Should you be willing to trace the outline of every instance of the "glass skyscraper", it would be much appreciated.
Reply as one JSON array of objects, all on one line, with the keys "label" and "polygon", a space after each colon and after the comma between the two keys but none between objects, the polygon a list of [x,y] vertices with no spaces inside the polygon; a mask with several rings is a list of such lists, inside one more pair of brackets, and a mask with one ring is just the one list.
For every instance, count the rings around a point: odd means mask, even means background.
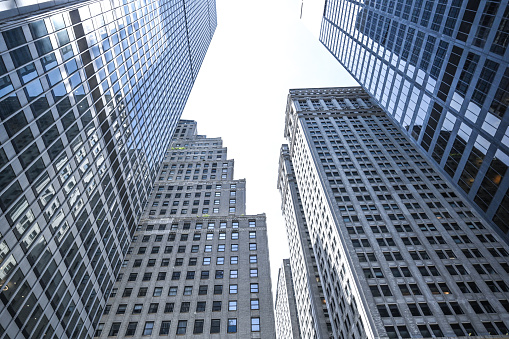
[{"label": "glass skyscraper", "polygon": [[290,250],[290,261],[299,329],[302,338],[388,339],[495,336],[503,339],[509,335],[509,249],[502,236],[495,233],[468,200],[459,195],[459,189],[448,183],[444,175],[434,169],[424,152],[415,145],[361,87],[291,89],[287,102],[284,134],[288,143],[281,148],[278,182]]},{"label": "glass skyscraper", "polygon": [[215,1],[129,1],[101,1],[45,2],[24,6],[18,1],[3,1],[0,10],[0,210],[0,338],[90,337],[99,320],[154,180],[216,27]]},{"label": "glass skyscraper", "polygon": [[502,233],[509,232],[509,176],[506,171],[509,164],[509,119],[506,113],[509,102],[509,75],[507,46],[509,42],[509,9],[507,1],[449,0],[374,0],[364,1],[328,0],[325,7],[320,36],[321,42],[367,91],[375,98],[378,103],[426,153],[487,219],[498,226]]}]

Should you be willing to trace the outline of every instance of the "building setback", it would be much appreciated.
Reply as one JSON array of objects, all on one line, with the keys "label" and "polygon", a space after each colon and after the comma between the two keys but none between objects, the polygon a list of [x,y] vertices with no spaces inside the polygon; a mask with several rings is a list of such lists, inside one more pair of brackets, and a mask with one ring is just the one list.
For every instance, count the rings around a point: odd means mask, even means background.
[{"label": "building setback", "polygon": [[275,314],[276,334],[276,338],[280,339],[287,338],[292,338],[297,339],[301,338],[300,333],[295,298],[290,261],[289,259],[283,259],[283,264],[279,269],[276,295],[275,302]]},{"label": "building setback", "polygon": [[220,138],[210,138],[196,134],[196,122],[182,119],[176,129],[175,137],[158,173],[158,178],[138,226],[96,333],[98,337],[122,336],[174,336],[212,338],[274,338],[275,334],[265,214],[245,215],[245,180],[233,180],[234,161],[227,159],[227,151]]},{"label": "building setback", "polygon": [[509,58],[507,48],[509,41],[509,1],[447,0],[420,0],[416,1],[388,0],[358,2],[343,0],[326,1],[320,36],[320,40],[327,48],[384,110],[421,149],[429,160],[455,185],[461,195],[467,197],[477,211],[504,234],[509,233],[509,177],[507,170],[509,163],[509,120],[507,112],[509,101]]},{"label": "building setback", "polygon": [[[312,248],[313,265],[317,269],[327,311],[323,316],[329,320],[333,338],[421,338],[495,335],[503,338],[509,334],[509,251],[506,243],[439,172],[434,169],[423,153],[383,111],[362,88],[296,89],[289,92],[284,132],[289,144],[283,147],[279,175],[279,188],[284,202],[290,199],[301,204],[306,226],[291,222],[300,205],[284,203],[283,210],[289,236],[291,254],[300,252],[293,247]],[[301,278],[310,281],[314,278],[293,274],[299,320],[303,319],[301,312],[309,301],[300,299]],[[291,233],[297,227],[309,233],[309,242],[297,243]],[[301,263],[302,256],[291,255],[292,274],[310,263]]]},{"label": "building setback", "polygon": [[3,0],[0,12],[0,297],[0,338],[91,337],[98,323],[158,170],[216,27],[215,1],[94,1],[24,2]]}]

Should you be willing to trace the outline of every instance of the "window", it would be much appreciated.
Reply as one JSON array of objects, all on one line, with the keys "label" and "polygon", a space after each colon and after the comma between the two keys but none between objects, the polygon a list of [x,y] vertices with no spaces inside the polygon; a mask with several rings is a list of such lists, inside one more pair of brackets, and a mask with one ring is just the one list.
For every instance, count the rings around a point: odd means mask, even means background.
[{"label": "window", "polygon": [[159,333],[159,335],[168,335],[169,333],[171,322],[169,321],[162,321]]},{"label": "window", "polygon": [[135,281],[137,279],[137,275],[139,274],[135,273],[130,273],[128,280],[129,281]]},{"label": "window", "polygon": [[209,277],[209,271],[201,271],[201,274],[200,279],[208,279]]},{"label": "window", "polygon": [[253,293],[258,293],[259,289],[259,287],[258,283],[251,283],[250,286],[250,292]]},{"label": "window", "polygon": [[143,335],[151,335],[153,331],[154,323],[155,322],[146,322],[145,325],[143,333]]},{"label": "window", "polygon": [[113,323],[112,324],[108,335],[111,336],[117,336],[119,332],[121,322],[115,322]]},{"label": "window", "polygon": [[223,286],[221,285],[214,285],[214,294],[222,294]]},{"label": "window", "polygon": [[224,271],[222,270],[216,270],[215,275],[215,279],[223,279],[224,275]]},{"label": "window", "polygon": [[249,227],[256,227],[256,221],[254,220],[249,220]]},{"label": "window", "polygon": [[258,310],[259,308],[259,299],[251,299],[250,304],[250,308],[253,310]]},{"label": "window", "polygon": [[174,303],[166,303],[165,306],[164,313],[170,313],[174,311]]},{"label": "window", "polygon": [[249,238],[252,239],[256,239],[256,231],[250,231],[249,234]]},{"label": "window", "polygon": [[238,256],[233,256],[231,257],[230,258],[230,264],[238,264]]},{"label": "window", "polygon": [[256,263],[257,263],[257,255],[250,255],[250,262],[251,264]]},{"label": "window", "polygon": [[250,269],[250,277],[258,277],[258,269]]},{"label": "window", "polygon": [[186,280],[193,280],[195,277],[195,271],[188,271],[186,274]]},{"label": "window", "polygon": [[238,278],[238,270],[230,270],[230,277],[231,279],[235,279]]},{"label": "window", "polygon": [[208,292],[208,286],[206,285],[200,285],[199,288],[198,295],[206,295]]},{"label": "window", "polygon": [[192,295],[192,293],[193,287],[191,286],[185,286],[184,289],[183,295]]},{"label": "window", "polygon": [[219,265],[224,265],[224,259],[226,258],[222,257],[217,257],[217,261],[216,264]]},{"label": "window", "polygon": [[212,311],[221,311],[222,302],[220,301],[213,301]]},{"label": "window", "polygon": [[238,244],[231,244],[231,249],[232,253],[234,251],[238,251]]},{"label": "window", "polygon": [[212,252],[212,245],[205,245],[204,253],[205,252]]},{"label": "window", "polygon": [[[186,320],[179,320],[176,332],[177,336],[179,334],[186,334],[187,322]],[[196,323],[195,321],[195,325],[196,327]],[[200,333],[202,332],[197,332]]]},{"label": "window", "polygon": [[237,301],[229,301],[228,309],[229,311],[233,311],[237,310]]},{"label": "window", "polygon": [[161,267],[164,267],[169,266],[169,259],[167,258],[163,259],[162,259],[161,263]]},{"label": "window", "polygon": [[239,238],[239,232],[232,232],[231,235],[231,239],[234,240],[238,240]]},{"label": "window", "polygon": [[180,312],[183,313],[188,313],[190,309],[190,302],[182,302],[181,305]]},{"label": "window", "polygon": [[211,322],[210,333],[220,333],[220,319],[212,319]]},{"label": "window", "polygon": [[236,284],[231,284],[229,287],[229,293],[232,294],[237,294],[238,290],[238,285]]},{"label": "window", "polygon": [[133,308],[132,314],[133,312],[133,314],[137,314],[141,313],[142,309],[142,306],[144,305],[140,304],[135,304]]},{"label": "window", "polygon": [[195,319],[193,333],[196,334],[198,334],[203,333],[204,321],[205,320],[197,319],[196,321]]},{"label": "window", "polygon": [[206,306],[206,302],[204,301],[199,301],[198,303],[197,301],[196,308],[196,312],[205,312]]},{"label": "window", "polygon": [[154,289],[153,296],[156,297],[161,296],[163,287],[155,287]]},{"label": "window", "polygon": [[217,250],[219,252],[224,252],[225,250],[225,245],[223,244],[219,244]]},{"label": "window", "polygon": [[211,258],[209,257],[204,257],[203,260],[203,265],[210,265],[211,263]]},{"label": "window", "polygon": [[256,251],[257,249],[257,244],[255,243],[250,243],[249,246],[250,251]]},{"label": "window", "polygon": [[181,272],[176,271],[178,272],[174,272],[173,271],[171,280],[179,280],[180,278]]},{"label": "window", "polygon": [[117,309],[116,315],[117,314],[125,314],[126,308],[127,308],[127,304],[120,304]]},{"label": "window", "polygon": [[251,331],[255,332],[259,332],[260,330],[260,318],[256,317],[252,317],[254,318],[251,318]]},{"label": "window", "polygon": [[149,306],[148,314],[149,313],[157,313],[159,304],[157,303],[151,303]]},{"label": "window", "polygon": [[235,318],[229,318],[228,321],[228,325],[227,332],[230,333],[236,333],[237,331],[237,319]]},{"label": "window", "polygon": [[140,287],[139,291],[138,292],[138,297],[142,297],[147,295],[147,292],[148,288],[146,287]]},{"label": "window", "polygon": [[128,288],[124,289],[124,291],[122,297],[130,297],[132,293],[133,288],[132,290],[132,288]]},{"label": "window", "polygon": [[169,293],[168,295],[171,296],[175,296],[177,293],[178,287],[176,286],[172,286],[171,288],[170,286]]}]

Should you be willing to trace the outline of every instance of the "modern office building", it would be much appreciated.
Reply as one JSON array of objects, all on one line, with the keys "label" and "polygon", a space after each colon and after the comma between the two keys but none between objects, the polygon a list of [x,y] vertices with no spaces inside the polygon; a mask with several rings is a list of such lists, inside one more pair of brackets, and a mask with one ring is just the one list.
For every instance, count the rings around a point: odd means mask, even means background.
[{"label": "modern office building", "polygon": [[[508,337],[509,331],[509,249],[501,236],[497,234],[441,172],[436,171],[425,155],[361,87],[348,88],[296,89],[289,92],[284,130],[289,146],[283,147],[278,179],[290,244],[291,262],[299,321],[307,302],[298,298],[302,277],[296,273],[307,265],[301,256],[292,254],[311,246],[313,263],[320,275],[315,280],[320,282],[333,338],[418,338],[476,336]],[[301,238],[300,245],[292,234],[297,227],[309,234],[309,241]],[[300,225],[294,215],[301,208],[306,224]]]},{"label": "modern office building", "polygon": [[27,2],[8,0],[0,4],[0,328],[0,338],[83,337],[91,336],[97,324],[156,176],[159,167],[216,27],[215,1],[95,1]]},{"label": "modern office building", "polygon": [[506,113],[509,102],[509,56],[507,50],[509,39],[509,5],[507,0],[499,1],[420,0],[416,1],[390,0],[366,1],[328,0],[325,7],[320,36],[321,42],[375,100],[379,105],[425,153],[426,157],[472,202],[477,211],[486,217],[502,233],[509,234],[509,176],[506,171],[509,164],[509,117]]},{"label": "modern office building", "polygon": [[174,336],[205,338],[275,338],[275,333],[266,222],[264,214],[246,215],[245,200],[245,179],[233,180],[234,160],[227,160],[227,151],[220,138],[210,138],[196,134],[196,122],[182,119],[176,130],[175,137],[158,173],[158,177],[109,299],[95,336],[103,338],[111,337]]},{"label": "modern office building", "polygon": [[291,268],[289,259],[283,259],[283,265],[279,268],[275,304],[275,316],[276,338],[279,339],[290,338],[301,339],[296,305]]}]

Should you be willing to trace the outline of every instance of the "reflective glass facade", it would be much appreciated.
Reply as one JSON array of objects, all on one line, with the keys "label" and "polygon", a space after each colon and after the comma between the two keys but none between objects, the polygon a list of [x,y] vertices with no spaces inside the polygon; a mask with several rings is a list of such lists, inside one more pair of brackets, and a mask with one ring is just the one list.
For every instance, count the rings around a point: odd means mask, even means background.
[{"label": "reflective glass facade", "polygon": [[509,117],[506,113],[509,102],[509,71],[507,46],[509,42],[509,9],[507,1],[449,0],[375,0],[365,1],[329,0],[326,4],[322,21],[320,40],[335,57],[422,149],[476,207],[482,213],[504,233],[509,232],[509,177],[507,170],[509,163]]},{"label": "reflective glass facade", "polygon": [[28,16],[12,16],[17,13],[2,7],[0,29],[0,283],[0,338],[85,337],[91,335],[98,322],[118,271],[168,145],[216,27],[215,1],[120,1],[84,1],[57,8],[39,9]]},{"label": "reflective glass facade", "polygon": [[[509,249],[502,236],[494,232],[487,221],[472,208],[472,204],[459,194],[460,189],[448,183],[445,175],[437,171],[425,155],[361,87],[348,88],[290,89],[286,111],[285,136],[289,145],[282,147],[278,181],[291,255],[290,260],[301,337],[350,339],[371,338],[408,338],[507,337],[509,333]],[[326,310],[320,314],[312,298],[302,298],[306,294],[314,296],[315,287],[308,283],[314,281],[320,285],[319,301]],[[331,334],[316,331],[318,320],[325,321]]]}]

